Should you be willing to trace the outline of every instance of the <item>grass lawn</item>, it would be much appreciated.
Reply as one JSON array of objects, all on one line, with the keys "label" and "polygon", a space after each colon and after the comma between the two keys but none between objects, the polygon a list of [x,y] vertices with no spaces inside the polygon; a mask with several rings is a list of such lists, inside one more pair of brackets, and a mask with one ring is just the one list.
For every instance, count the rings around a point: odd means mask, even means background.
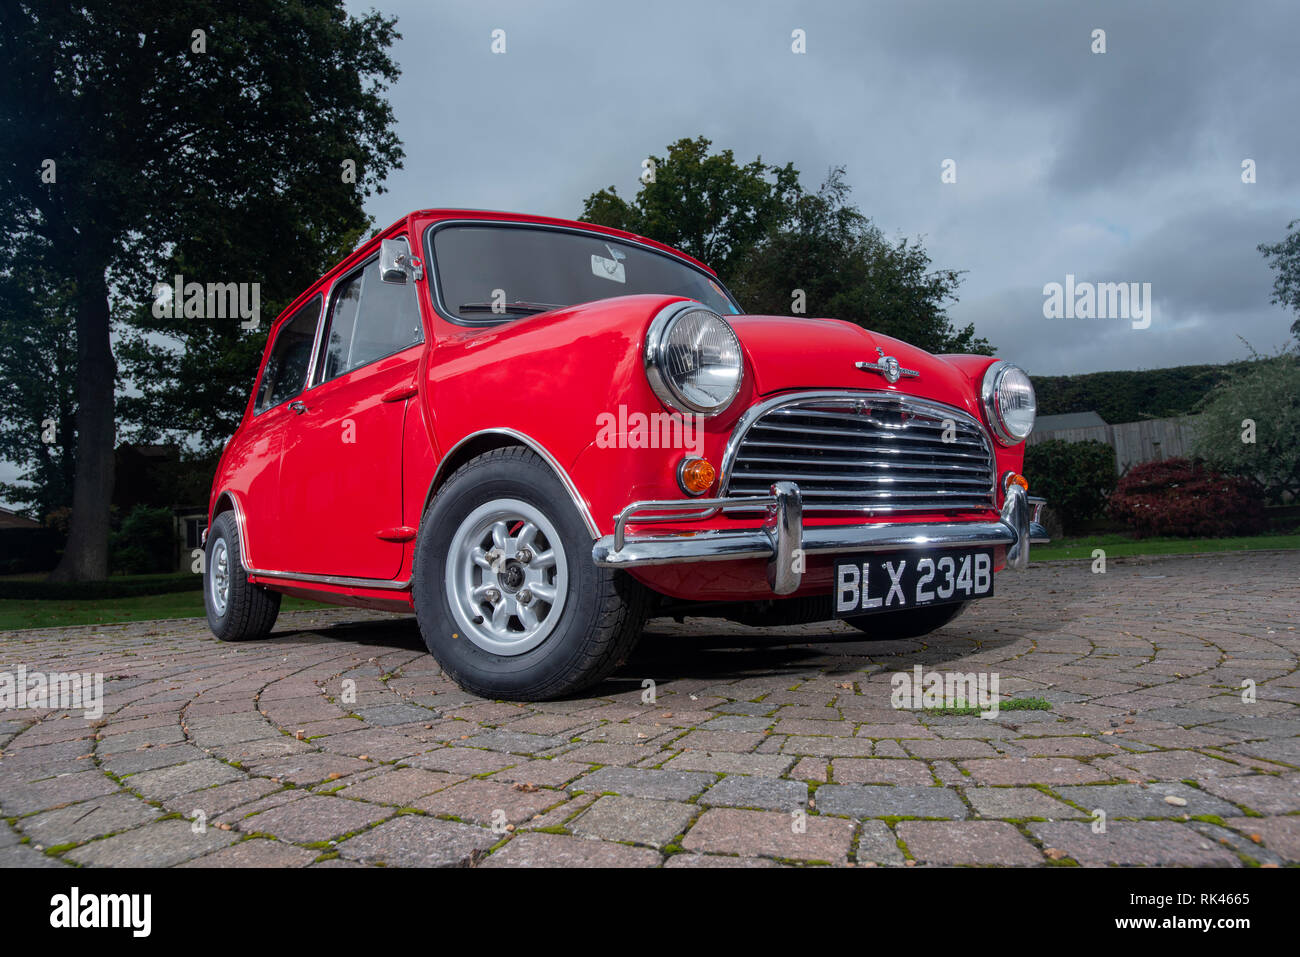
[{"label": "grass lawn", "polygon": [[1032,546],[1030,550],[1031,561],[1046,561],[1068,559],[1091,559],[1094,548],[1103,548],[1107,558],[1144,555],[1163,555],[1269,549],[1300,549],[1300,532],[1289,534],[1274,534],[1257,536],[1204,539],[1162,538],[1135,539],[1129,536],[1118,534],[1101,535],[1081,538],[1067,538],[1049,545]]},{"label": "grass lawn", "polygon": [[[36,600],[0,599],[0,631],[29,628],[125,622],[155,619],[200,618],[205,616],[202,589],[151,596],[137,596],[109,599],[65,600]],[[285,595],[282,599],[281,610],[319,609],[328,606]]]}]

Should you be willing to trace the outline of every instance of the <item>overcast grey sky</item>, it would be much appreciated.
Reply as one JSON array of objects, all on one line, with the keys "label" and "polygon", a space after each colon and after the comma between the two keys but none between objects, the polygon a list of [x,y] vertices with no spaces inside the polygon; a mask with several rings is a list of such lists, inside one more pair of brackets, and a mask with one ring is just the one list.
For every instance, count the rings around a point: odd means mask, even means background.
[{"label": "overcast grey sky", "polygon": [[[844,164],[857,204],[890,235],[922,236],[936,266],[968,270],[951,318],[959,325],[971,322],[1003,355],[1039,375],[1224,362],[1248,354],[1238,335],[1264,353],[1285,343],[1293,316],[1268,302],[1273,275],[1255,247],[1284,237],[1287,221],[1300,217],[1300,77],[1295,46],[1300,30],[1300,5],[1291,0],[1251,0],[1247,3],[1140,0],[866,0],[862,2],[615,2],[611,0],[375,0],[350,5],[397,15],[403,38],[393,51],[404,72],[390,94],[408,158],[368,208],[380,226],[422,206],[468,206],[576,217],[587,194],[610,184],[633,196],[643,159],[679,138],[705,135],[743,161],[793,162],[814,189],[830,166]],[[1082,282],[1150,283],[1154,307],[1150,328],[1135,330],[1127,320],[1044,319],[1044,286],[1069,275]],[[492,54],[492,32],[505,30],[506,54]],[[941,183],[941,164],[955,160],[957,182]],[[1095,29],[1105,30],[1106,53],[1091,53]],[[1244,159],[1255,162],[1257,183],[1242,183]],[[796,28],[806,35],[806,54],[791,52]],[[0,462],[0,481],[15,477],[11,466]]]},{"label": "overcast grey sky", "polygon": [[[1268,302],[1273,277],[1255,245],[1283,238],[1287,221],[1300,217],[1300,78],[1294,41],[1300,33],[1300,3],[1253,0],[1249,3],[1011,0],[868,0],[864,2],[516,2],[381,0],[350,5],[397,15],[403,36],[394,53],[405,73],[390,92],[408,159],[368,208],[383,226],[415,207],[461,205],[576,217],[586,194],[610,184],[633,196],[642,159],[678,138],[703,134],[743,159],[795,164],[813,189],[832,165],[844,164],[857,204],[890,235],[922,235],[936,265],[968,270],[951,315],[1037,375],[1227,361],[1247,354],[1238,334],[1262,352],[1286,342],[1292,316]],[[1150,283],[1155,308],[1149,329],[1121,320],[1045,319],[1043,286],[1076,281]],[[1091,53],[1093,29],[1105,29],[1106,53]],[[955,160],[957,183],[941,183],[941,163]],[[806,54],[791,52],[794,29],[806,31]],[[491,53],[494,29],[505,30],[506,54]],[[1255,160],[1257,183],[1242,183],[1244,159]]]}]

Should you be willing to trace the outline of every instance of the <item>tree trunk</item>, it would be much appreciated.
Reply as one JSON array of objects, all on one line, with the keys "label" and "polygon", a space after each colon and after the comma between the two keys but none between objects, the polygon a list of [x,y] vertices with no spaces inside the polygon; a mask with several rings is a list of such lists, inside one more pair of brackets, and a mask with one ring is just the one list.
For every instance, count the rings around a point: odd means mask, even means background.
[{"label": "tree trunk", "polygon": [[51,581],[88,581],[105,579],[108,574],[108,541],[110,529],[110,509],[114,480],[115,416],[114,402],[116,364],[111,349],[108,292],[103,269],[77,277],[77,425],[76,466],[69,536],[64,555],[50,576]]}]

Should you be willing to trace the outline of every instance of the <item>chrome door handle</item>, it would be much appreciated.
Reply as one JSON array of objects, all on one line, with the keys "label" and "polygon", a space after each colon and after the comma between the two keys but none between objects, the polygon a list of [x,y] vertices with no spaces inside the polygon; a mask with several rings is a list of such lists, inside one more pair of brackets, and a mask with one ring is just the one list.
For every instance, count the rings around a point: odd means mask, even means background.
[{"label": "chrome door handle", "polygon": [[300,400],[296,400],[290,404],[289,408],[300,415],[307,411],[305,403]]}]

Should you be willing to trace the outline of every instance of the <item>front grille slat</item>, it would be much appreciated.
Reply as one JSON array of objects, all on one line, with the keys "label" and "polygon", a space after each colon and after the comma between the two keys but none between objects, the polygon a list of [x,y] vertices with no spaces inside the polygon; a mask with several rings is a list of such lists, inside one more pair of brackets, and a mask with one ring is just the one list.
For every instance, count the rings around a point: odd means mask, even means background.
[{"label": "front grille slat", "polygon": [[759,463],[793,465],[822,465],[840,467],[910,470],[927,470],[971,473],[983,475],[987,472],[987,468],[981,464],[887,461],[867,458],[849,459],[793,458],[770,455],[748,454],[746,463]]},{"label": "front grille slat", "polygon": [[[887,429],[864,429],[817,427],[800,424],[772,424],[763,422],[755,425],[753,430],[800,434],[811,434],[827,436],[842,436],[848,438],[866,438],[889,441],[939,444],[935,436],[923,435],[906,435]],[[948,443],[942,443],[946,447],[951,446],[971,448],[982,448],[982,443],[969,437],[958,436]]]},{"label": "front grille slat", "polygon": [[[806,483],[818,483],[828,478],[838,481],[871,484],[893,484],[933,486],[933,478],[881,476],[877,475],[855,476],[840,474],[829,475],[809,472],[783,470],[775,472],[753,472],[747,471],[733,475],[733,481],[760,479],[769,481],[789,480],[797,482],[802,486]],[[945,477],[944,482],[949,485],[971,486],[982,490],[988,483],[979,479],[966,478]]]},{"label": "front grille slat", "polygon": [[990,439],[980,423],[964,411],[895,393],[824,393],[786,398],[742,427],[732,460],[725,464],[723,495],[765,495],[773,481],[797,481],[802,493],[806,511],[817,512],[983,511],[995,507],[994,484],[996,464]]},{"label": "front grille slat", "polygon": [[921,452],[907,448],[893,448],[882,446],[860,446],[828,445],[821,443],[808,443],[772,442],[764,440],[759,440],[748,443],[755,446],[786,448],[798,450],[814,449],[820,451],[857,453],[861,452],[884,455],[910,455],[914,456],[924,455],[954,459],[986,460],[987,454],[937,451],[927,449]]}]

